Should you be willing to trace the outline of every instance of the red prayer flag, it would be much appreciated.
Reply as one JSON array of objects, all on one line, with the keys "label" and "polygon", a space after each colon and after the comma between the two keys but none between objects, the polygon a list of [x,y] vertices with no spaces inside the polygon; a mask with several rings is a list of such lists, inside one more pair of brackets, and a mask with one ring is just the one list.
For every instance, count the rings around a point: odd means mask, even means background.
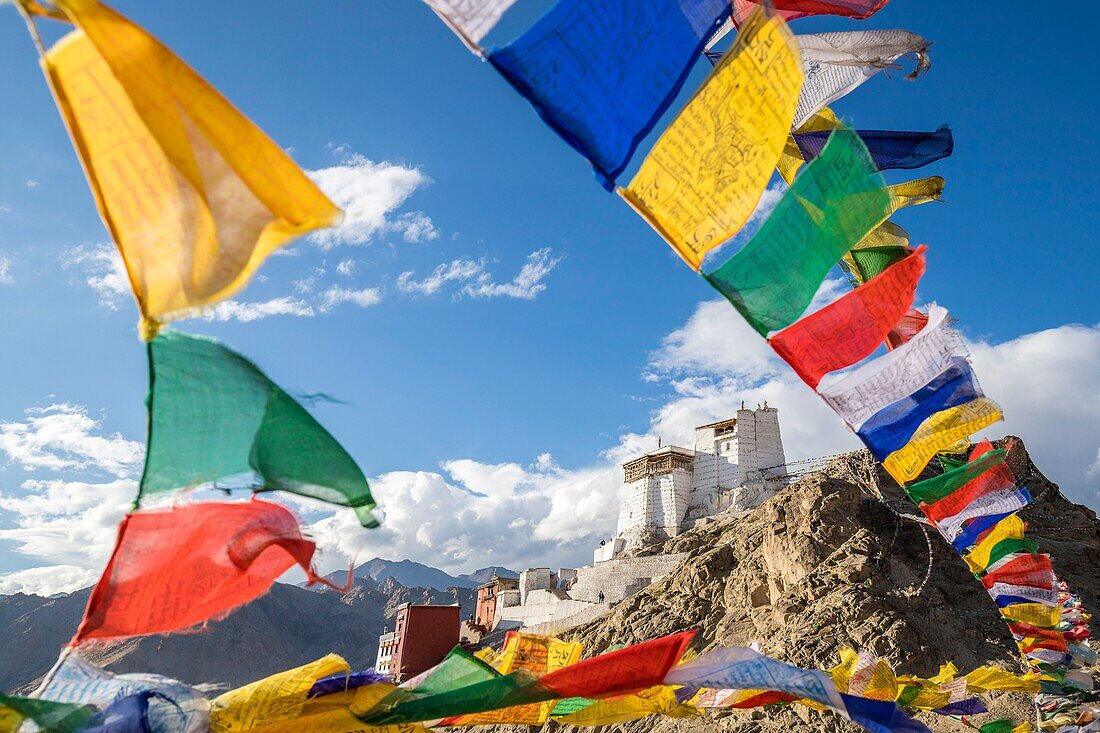
[{"label": "red prayer flag", "polygon": [[732,704],[726,707],[733,709],[748,709],[777,703],[790,702],[799,699],[799,695],[774,691],[766,691],[741,701]]},{"label": "red prayer flag", "polygon": [[[978,498],[997,491],[1010,488],[1015,485],[1014,476],[1003,462],[987,470],[974,479],[940,500],[929,505],[922,502],[919,506],[928,518],[937,523],[962,511]],[[971,463],[987,452],[993,450],[992,444],[987,440],[982,440],[971,452],[969,459]]]},{"label": "red prayer flag", "polygon": [[929,320],[928,315],[914,308],[910,308],[888,335],[885,344],[890,351],[908,342],[926,326]]},{"label": "red prayer flag", "polygon": [[1015,585],[1048,589],[1054,587],[1055,579],[1049,556],[1044,554],[1026,554],[1008,562],[995,570],[983,576],[981,580],[988,591],[997,582]]},{"label": "red prayer flag", "polygon": [[[884,7],[890,0],[772,0],[771,5],[784,20],[788,20],[815,15],[832,15],[860,19],[865,19]],[[734,0],[734,19],[744,19],[755,6],[764,5],[764,0]]]},{"label": "red prayer flag", "polygon": [[540,685],[556,693],[563,698],[574,697],[597,698],[625,694],[661,684],[671,668],[680,660],[696,632],[692,630],[656,639],[593,657],[542,676],[538,681]]},{"label": "red prayer flag", "polygon": [[825,374],[854,364],[872,353],[911,307],[919,279],[924,274],[926,246],[921,245],[909,256],[891,266],[869,281],[830,304],[786,328],[768,339],[772,347],[810,387],[816,388]]},{"label": "red prayer flag", "polygon": [[318,580],[310,566],[316,545],[303,537],[297,518],[283,506],[257,499],[242,503],[206,502],[130,514],[122,520],[113,554],[101,578],[90,596],[83,620],[70,646],[92,639],[106,640],[181,630],[220,616],[264,594],[278,577],[298,563],[312,582]]}]

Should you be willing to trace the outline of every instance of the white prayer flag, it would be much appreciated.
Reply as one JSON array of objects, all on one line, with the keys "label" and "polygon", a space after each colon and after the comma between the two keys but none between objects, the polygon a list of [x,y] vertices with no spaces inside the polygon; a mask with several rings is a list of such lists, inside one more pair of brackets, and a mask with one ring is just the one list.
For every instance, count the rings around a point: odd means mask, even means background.
[{"label": "white prayer flag", "polygon": [[917,67],[907,78],[914,78],[931,66],[926,50],[930,43],[921,36],[902,30],[867,30],[861,31],[795,35],[802,52],[805,77],[792,128],[797,129],[810,117],[827,105],[852,91],[866,80],[892,65],[904,55],[916,55]]},{"label": "white prayer flag", "polygon": [[505,12],[514,4],[515,0],[424,0],[456,34],[472,52],[481,55],[480,42],[497,23]]}]

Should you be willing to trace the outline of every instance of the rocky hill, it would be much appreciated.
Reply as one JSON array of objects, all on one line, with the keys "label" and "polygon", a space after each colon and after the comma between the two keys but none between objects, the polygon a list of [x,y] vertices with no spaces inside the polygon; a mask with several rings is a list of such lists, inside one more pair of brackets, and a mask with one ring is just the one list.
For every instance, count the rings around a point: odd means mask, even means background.
[{"label": "rocky hill", "polygon": [[[377,583],[362,577],[347,594],[276,583],[271,592],[227,617],[192,633],[136,638],[85,653],[88,658],[115,672],[149,671],[164,674],[186,682],[238,686],[265,676],[312,661],[330,652],[341,654],[359,669],[374,665],[378,636],[402,603],[461,604],[463,619],[472,616],[474,609],[474,589],[453,587],[445,590],[403,586],[391,577]],[[0,597],[0,684],[0,691],[27,691],[54,663],[62,646],[72,637],[85,608],[90,588],[65,596],[51,599],[22,594]]]},{"label": "rocky hill", "polygon": [[[917,513],[891,478],[876,469],[866,452],[840,459],[793,484],[745,517],[725,517],[646,551],[689,552],[680,566],[663,580],[618,605],[610,613],[565,635],[584,642],[588,654],[618,643],[632,643],[691,628],[700,630],[694,647],[701,652],[714,645],[746,645],[757,640],[763,653],[806,667],[828,668],[836,664],[842,645],[870,650],[890,660],[899,674],[933,675],[941,663],[953,661],[963,673],[985,663],[1023,672],[1013,640],[988,596],[940,535],[901,515]],[[1019,439],[1008,438],[1008,460],[1020,484],[1028,488],[1036,501],[1021,514],[1042,550],[1051,554],[1056,572],[1080,593],[1087,607],[1100,608],[1100,525],[1093,510],[1071,503],[1036,469]],[[691,720],[648,719],[617,727],[627,730],[727,731],[856,730],[833,715],[796,707],[749,711],[729,711]],[[1035,716],[1025,696],[1000,695],[992,699],[991,712],[978,721],[1001,715],[1027,721]],[[924,719],[936,731],[962,731],[968,728],[938,715]]]}]

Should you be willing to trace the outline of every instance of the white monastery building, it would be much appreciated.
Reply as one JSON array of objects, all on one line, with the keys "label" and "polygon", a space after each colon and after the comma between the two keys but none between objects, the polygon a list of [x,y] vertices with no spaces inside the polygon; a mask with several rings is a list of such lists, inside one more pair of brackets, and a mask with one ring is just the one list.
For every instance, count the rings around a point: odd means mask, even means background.
[{"label": "white monastery building", "polygon": [[733,418],[695,428],[694,450],[671,445],[662,447],[623,463],[624,487],[618,515],[616,535],[595,549],[593,565],[574,569],[562,568],[556,574],[547,568],[531,568],[521,573],[518,583],[495,578],[478,589],[479,598],[493,599],[489,619],[480,622],[483,629],[526,627],[534,633],[553,634],[604,613],[612,605],[641,590],[673,570],[683,554],[653,554],[638,556],[634,551],[664,541],[728,511],[744,511],[756,507],[779,491],[786,468],[777,409],[766,404],[755,409],[740,408]]}]

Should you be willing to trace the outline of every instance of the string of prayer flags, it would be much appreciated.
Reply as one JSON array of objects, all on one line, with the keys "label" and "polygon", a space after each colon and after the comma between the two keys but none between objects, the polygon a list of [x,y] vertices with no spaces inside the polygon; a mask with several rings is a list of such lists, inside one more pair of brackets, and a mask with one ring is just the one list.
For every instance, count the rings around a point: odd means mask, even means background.
[{"label": "string of prayer flags", "polygon": [[918,283],[925,270],[925,247],[921,246],[911,255],[888,269],[862,287],[858,288],[769,338],[770,345],[810,387],[816,388],[824,374],[853,365],[873,352],[912,305]]},{"label": "string of prayer flags", "polygon": [[[920,507],[926,516],[934,522],[940,523],[959,513],[975,501],[987,495],[1013,487],[1015,482],[1013,477],[1004,462],[992,467],[949,495],[932,503],[922,503]],[[969,460],[974,461],[981,456],[994,450],[989,440],[982,440],[970,453]],[[1017,526],[1007,522],[1005,528]],[[1023,527],[1019,527],[1021,534]]]},{"label": "string of prayer flags", "polygon": [[810,304],[828,272],[851,247],[884,219],[888,200],[879,174],[875,171],[865,148],[851,130],[837,130],[820,156],[811,163],[784,194],[773,212],[745,246],[717,269],[704,277],[731,302],[754,329],[763,336],[793,324]]},{"label": "string of prayer flags", "polygon": [[858,31],[796,35],[801,50],[805,76],[793,127],[798,128],[813,114],[834,101],[848,94],[867,80],[886,68],[896,67],[896,61],[903,56],[915,56],[917,65],[907,78],[914,79],[931,67],[927,53],[928,41],[916,34],[902,30],[864,30]]},{"label": "string of prayer flags", "polygon": [[956,357],[966,357],[968,353],[961,337],[951,326],[946,309],[934,304],[929,307],[929,324],[904,345],[856,368],[837,379],[819,385],[818,392],[834,411],[856,432],[867,419],[892,404],[906,399],[944,372]]},{"label": "string of prayer flags", "polygon": [[345,450],[300,404],[267,378],[254,364],[214,340],[167,330],[148,344],[150,376],[148,445],[138,501],[162,494],[252,475],[260,481],[253,491],[281,490],[354,509],[363,526],[378,526],[370,510],[375,506],[366,477]]},{"label": "string of prayer flags", "polygon": [[984,453],[959,467],[903,487],[906,494],[914,504],[929,504],[941,500],[987,471],[1004,462],[1006,454],[1002,448]]},{"label": "string of prayer flags", "polygon": [[979,397],[973,401],[935,413],[921,424],[911,438],[908,444],[893,452],[882,460],[882,465],[898,483],[915,480],[927,464],[941,449],[1002,419],[1003,415],[998,404],[986,397]]},{"label": "string of prayer flags", "polygon": [[906,445],[913,437],[923,422],[939,412],[971,402],[983,395],[968,361],[962,357],[954,357],[946,368],[930,382],[902,400],[892,403],[867,419],[857,430],[857,434],[878,460],[883,460],[890,454]]},{"label": "string of prayer flags", "polygon": [[505,12],[514,4],[516,0],[423,0],[432,9],[472,52],[481,56],[480,42],[498,22]]},{"label": "string of prayer flags", "polygon": [[84,705],[69,704],[31,698],[7,695],[0,692],[0,733],[16,733],[26,720],[32,721],[39,729],[53,733],[75,733],[84,729],[95,713],[95,708]]},{"label": "string of prayer flags", "polygon": [[277,578],[297,564],[311,581],[319,581],[310,565],[316,545],[303,537],[296,516],[280,505],[255,499],[243,503],[206,502],[132,513],[123,519],[113,553],[101,578],[93,590],[82,621],[70,645],[75,646],[92,639],[109,640],[181,630],[219,617],[265,593]]},{"label": "string of prayer flags", "polygon": [[756,689],[787,693],[832,709],[872,731],[897,731],[928,733],[928,728],[921,723],[904,715],[894,702],[872,701],[840,693],[831,678],[822,671],[804,669],[768,658],[748,647],[717,648],[672,669],[665,679],[665,684],[722,689]]},{"label": "string of prayer flags", "polygon": [[597,178],[609,192],[640,142],[676,97],[709,37],[730,12],[729,0],[656,0],[625,4],[617,0],[558,0],[539,21],[514,42],[489,54],[490,62],[520,94],[529,101],[545,122],[594,166]]},{"label": "string of prayer flags", "polygon": [[201,77],[152,36],[97,0],[55,0],[54,4],[77,28],[47,51],[42,63],[87,176],[101,215],[120,252],[141,313],[143,338],[151,338],[163,323],[218,301],[242,289],[267,256],[300,235],[339,223],[342,214],[288,156]]},{"label": "string of prayer flags", "polygon": [[[916,169],[950,156],[953,151],[953,137],[949,127],[943,126],[933,132],[920,132],[873,130],[856,130],[859,136],[866,146],[878,170],[906,169]],[[793,132],[792,136],[804,160],[808,162],[819,155],[829,136],[828,131]]]},{"label": "string of prayer flags", "polygon": [[783,21],[758,10],[738,35],[735,44],[656,143],[632,181],[618,193],[656,230],[693,269],[698,270],[706,253],[738,233],[757,207],[787,137],[802,77],[796,47]]}]

